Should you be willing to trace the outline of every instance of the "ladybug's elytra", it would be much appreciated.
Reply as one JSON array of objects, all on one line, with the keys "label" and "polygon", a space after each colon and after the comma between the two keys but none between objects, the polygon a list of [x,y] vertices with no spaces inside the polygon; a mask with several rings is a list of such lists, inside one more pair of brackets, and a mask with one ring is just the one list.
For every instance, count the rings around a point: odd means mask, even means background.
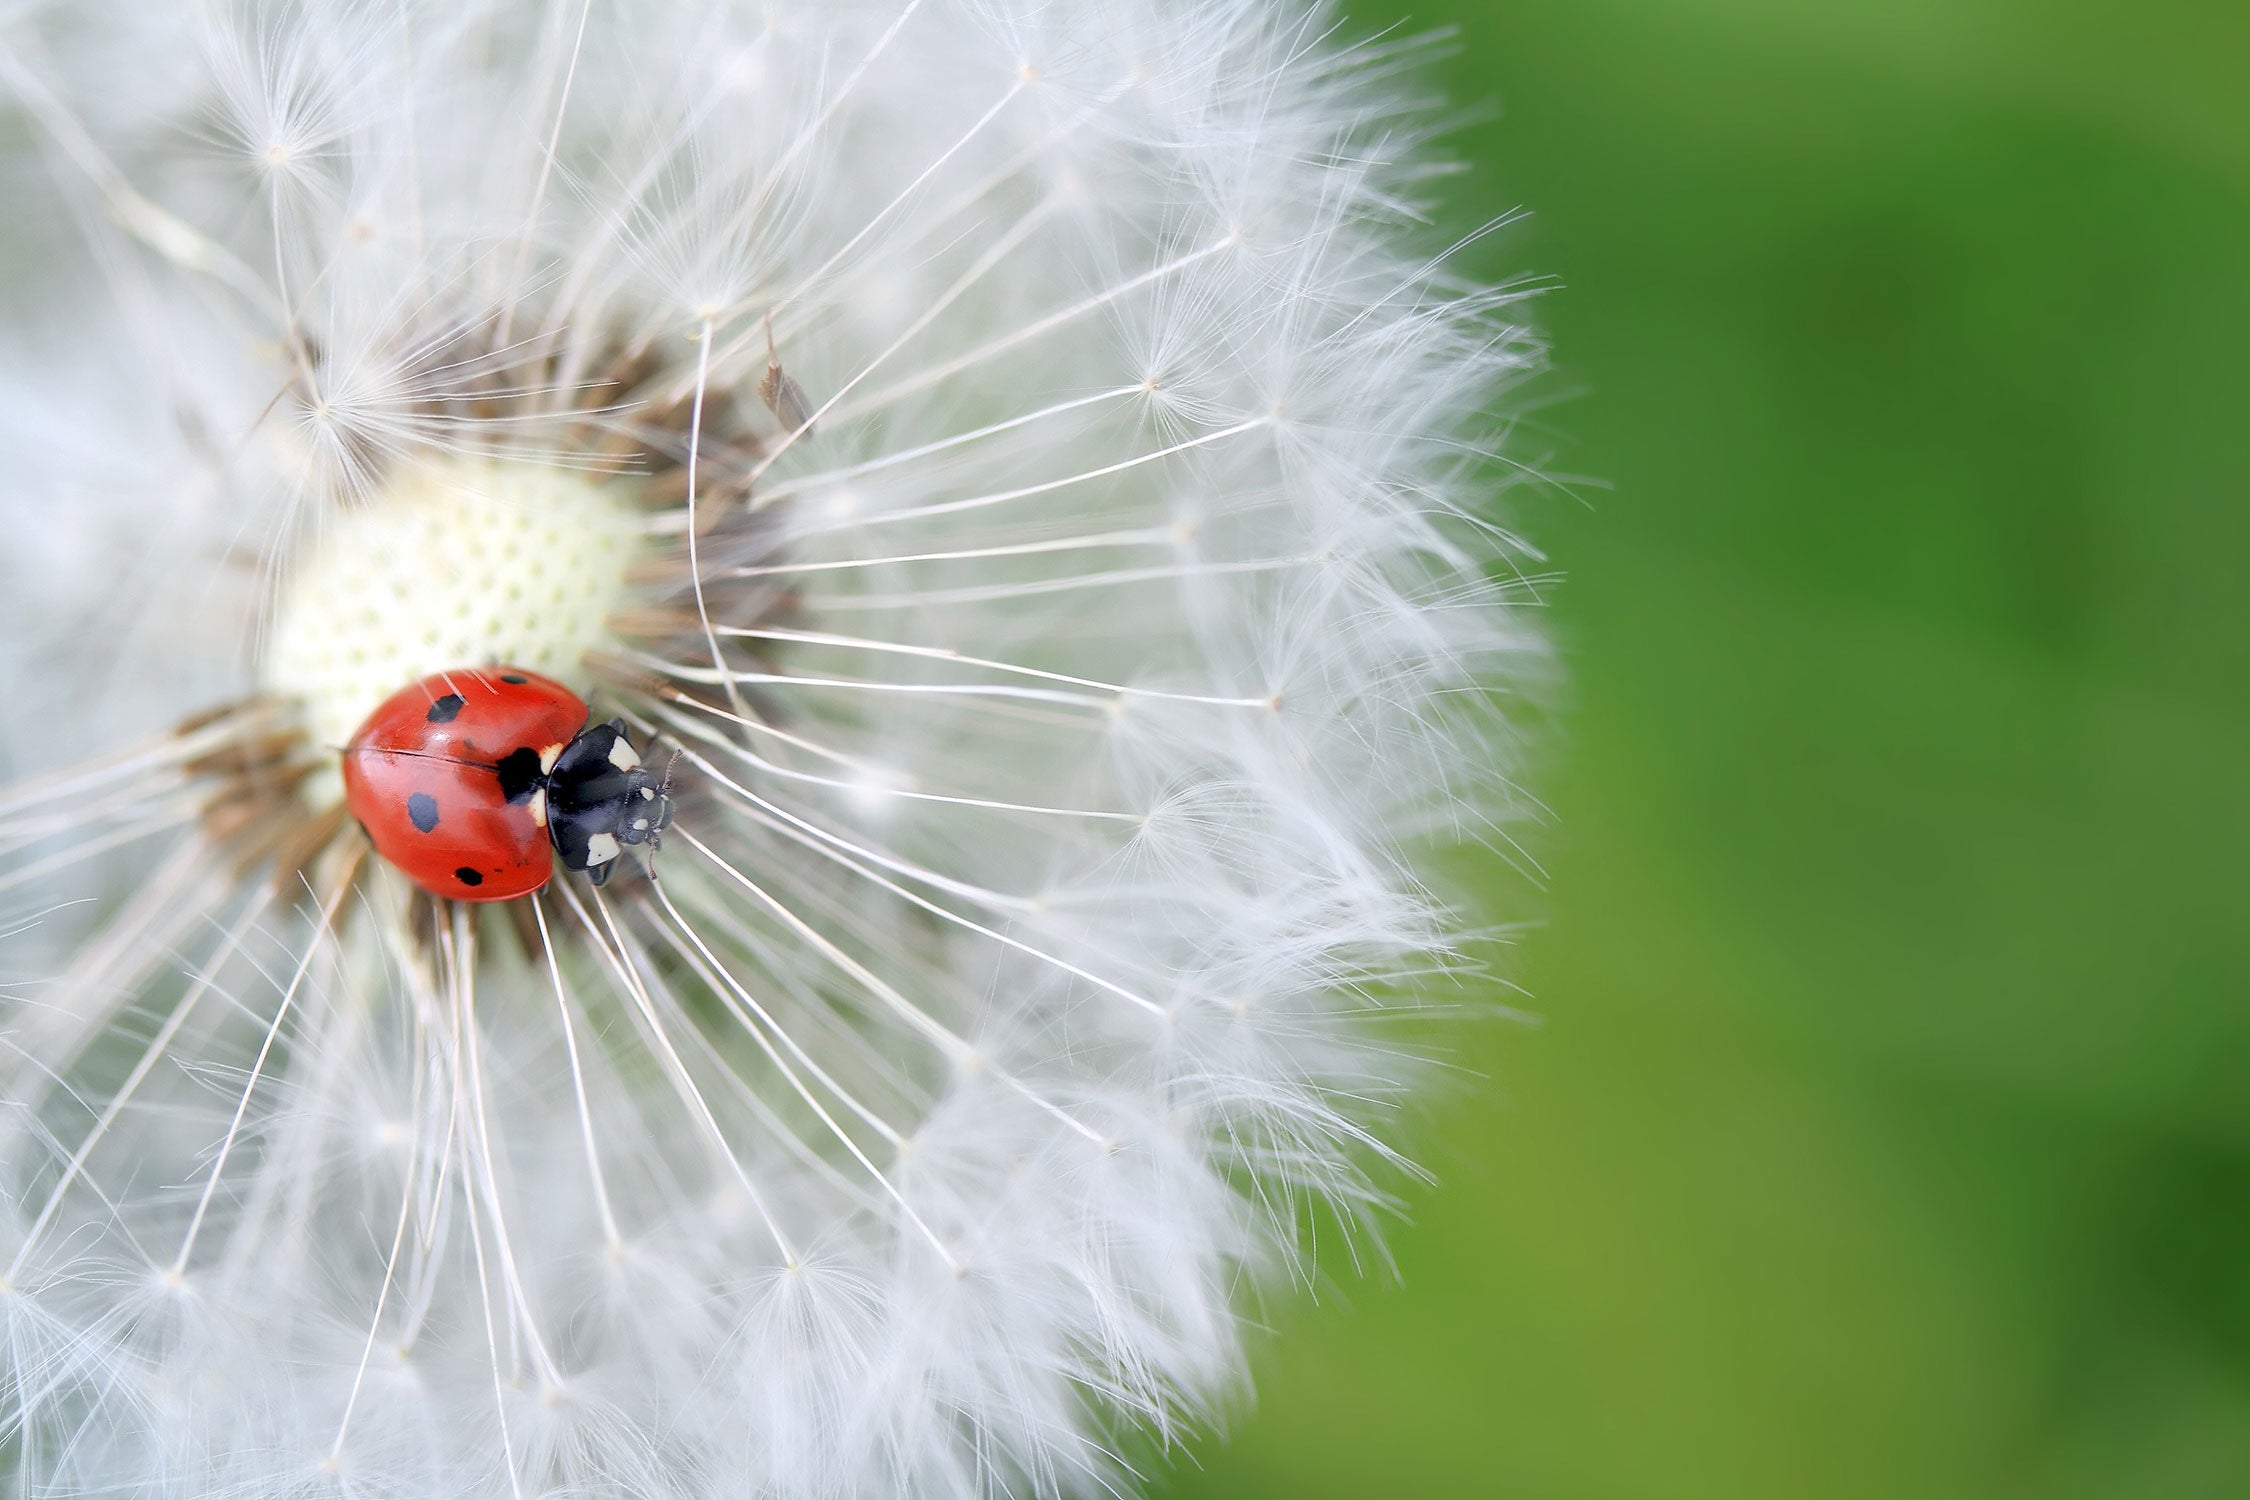
[{"label": "ladybug's elytra", "polygon": [[342,751],[347,804],[380,854],[417,885],[440,897],[465,901],[502,901],[530,894],[546,885],[558,854],[565,869],[585,871],[597,886],[605,882],[626,845],[653,844],[670,821],[672,808],[663,783],[643,769],[621,719],[589,726],[586,703],[560,683],[517,667],[435,673],[397,692],[369,715]]}]

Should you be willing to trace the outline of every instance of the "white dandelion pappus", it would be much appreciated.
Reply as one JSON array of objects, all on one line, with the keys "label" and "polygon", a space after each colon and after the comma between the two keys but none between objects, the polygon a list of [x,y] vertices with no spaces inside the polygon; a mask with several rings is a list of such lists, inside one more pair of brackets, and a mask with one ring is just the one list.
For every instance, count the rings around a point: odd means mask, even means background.
[{"label": "white dandelion pappus", "polygon": [[[12,787],[1,791],[0,1461],[27,1494],[1053,1495],[1125,1486],[1133,1437],[1205,1424],[1239,1380],[1245,1297],[1306,1267],[1311,1223],[1385,1202],[1383,1124],[1424,1068],[1394,1026],[1420,973],[1459,967],[1461,934],[1411,852],[1507,815],[1508,697],[1543,670],[1523,547],[1490,516],[1494,393],[1537,360],[1509,290],[1461,285],[1414,232],[1424,111],[1400,82],[1424,48],[1335,43],[1323,15],[1250,3],[396,4],[14,7],[0,24],[11,264],[5,587],[34,624],[10,632]],[[678,761],[679,818],[655,870],[475,908],[424,896],[372,854],[338,801],[337,749],[376,701],[426,673],[506,664],[556,675]]]}]

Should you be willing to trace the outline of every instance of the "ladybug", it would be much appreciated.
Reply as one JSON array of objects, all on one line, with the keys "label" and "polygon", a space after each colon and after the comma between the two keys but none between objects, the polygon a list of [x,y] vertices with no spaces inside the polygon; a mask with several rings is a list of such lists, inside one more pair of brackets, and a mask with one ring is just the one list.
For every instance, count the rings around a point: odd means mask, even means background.
[{"label": "ladybug", "polygon": [[548,882],[557,856],[565,869],[586,872],[597,887],[606,881],[626,845],[656,845],[673,812],[667,784],[644,770],[620,718],[590,726],[587,705],[563,684],[518,668],[500,667],[435,673],[399,691],[374,710],[345,745],[342,759],[347,804],[379,853],[417,885],[439,897],[476,902],[509,900],[536,892]]}]

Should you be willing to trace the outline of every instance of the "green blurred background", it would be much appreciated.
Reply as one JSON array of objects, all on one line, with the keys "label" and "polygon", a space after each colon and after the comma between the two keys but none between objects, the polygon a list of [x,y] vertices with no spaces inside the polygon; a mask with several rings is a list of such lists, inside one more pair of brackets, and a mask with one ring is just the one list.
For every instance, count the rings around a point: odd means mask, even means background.
[{"label": "green blurred background", "polygon": [[2232,1497],[2250,1494],[2250,621],[2240,586],[2250,534],[2250,5],[2003,0],[1368,0],[1353,21],[1458,24],[1464,47],[1440,78],[1453,100],[1498,106],[1453,142],[1476,169],[1448,195],[1461,215],[1523,203],[1534,219],[1478,251],[1487,273],[1536,268],[1565,283],[1540,309],[1561,365],[1529,441],[1613,488],[1531,500],[1527,523],[1570,576],[1552,609],[1574,681],[1538,846],[1552,879],[1534,894],[1491,872],[1496,907],[1545,917],[1513,956],[1545,1025],[1477,1028],[1462,1054],[1485,1078],[1424,1124],[1418,1150],[1444,1180],[1394,1233],[1400,1283],[1359,1283],[1277,1310],[1254,1415],[1182,1457],[1175,1497]]}]

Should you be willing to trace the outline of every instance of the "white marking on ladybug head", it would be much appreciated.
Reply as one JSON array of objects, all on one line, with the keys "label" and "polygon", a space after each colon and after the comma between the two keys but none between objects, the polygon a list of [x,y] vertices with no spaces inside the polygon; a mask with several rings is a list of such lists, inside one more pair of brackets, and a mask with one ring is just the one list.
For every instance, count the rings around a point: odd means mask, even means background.
[{"label": "white marking on ladybug head", "polygon": [[547,800],[546,787],[539,787],[533,794],[529,803],[529,808],[536,825],[543,828],[548,825]]},{"label": "white marking on ladybug head", "polygon": [[624,736],[620,735],[612,744],[608,754],[608,759],[613,766],[622,771],[633,771],[641,765],[640,757]]},{"label": "white marking on ladybug head", "polygon": [[590,837],[588,843],[588,866],[605,864],[618,858],[621,851],[620,843],[613,834],[597,833]]},{"label": "white marking on ladybug head", "polygon": [[552,771],[566,746],[559,743],[543,748],[540,753],[539,763],[543,773]]},{"label": "white marking on ladybug head", "polygon": [[644,786],[639,789],[639,795],[644,801],[653,800],[656,794],[652,787]]}]

